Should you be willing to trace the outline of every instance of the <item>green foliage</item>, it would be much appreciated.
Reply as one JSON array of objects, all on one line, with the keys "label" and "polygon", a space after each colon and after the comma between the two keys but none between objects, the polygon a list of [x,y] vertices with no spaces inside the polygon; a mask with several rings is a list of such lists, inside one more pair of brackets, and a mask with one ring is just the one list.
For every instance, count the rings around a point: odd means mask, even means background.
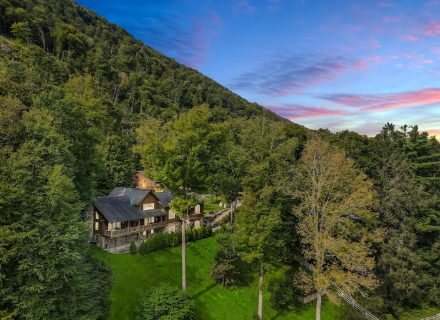
[{"label": "green foliage", "polygon": [[[148,290],[167,284],[175,288],[180,288],[181,281],[180,265],[181,261],[180,248],[172,248],[147,255],[111,254],[96,248],[94,256],[105,263],[111,269],[114,280],[110,296],[112,303],[108,320],[131,320],[136,318],[134,312],[139,301]],[[194,301],[198,319],[227,320],[236,320],[251,319],[255,312],[257,284],[254,280],[232,289],[217,284],[211,277],[210,272],[218,246],[217,241],[213,236],[193,243],[187,247],[187,275],[192,284],[188,288],[188,294]],[[279,320],[314,320],[314,304],[301,305],[296,309],[280,313],[272,308],[269,304],[265,305],[265,314],[268,319],[275,318]],[[340,319],[341,313],[341,307],[327,300],[323,304],[323,313],[327,320],[333,320]],[[255,281],[255,269],[250,269],[245,272],[250,273]]]},{"label": "green foliage", "polygon": [[149,293],[147,293],[138,306],[136,320],[193,320],[196,318],[194,308],[194,304],[188,296],[178,289],[168,286],[163,286],[152,289]]},{"label": "green foliage", "polygon": [[[138,249],[138,254],[144,255],[160,250],[167,248],[175,247],[181,245],[181,232],[172,232],[170,233],[155,233],[149,238],[143,241],[140,245]],[[198,228],[191,228],[186,230],[186,238],[189,242],[198,240],[212,236],[212,229],[210,225],[209,225]]]},{"label": "green foliage", "polygon": [[137,247],[135,242],[133,240],[130,244],[129,251],[129,253],[133,255],[137,254]]},{"label": "green foliage", "polygon": [[170,203],[170,208],[175,212],[177,216],[181,217],[188,214],[188,211],[191,206],[195,206],[198,202],[194,199],[192,198],[187,198],[176,196]]},{"label": "green foliage", "polygon": [[232,286],[236,285],[240,278],[240,268],[242,264],[241,260],[238,254],[234,248],[233,240],[230,234],[224,233],[222,232],[217,234],[217,240],[219,244],[219,249],[216,254],[214,259],[214,263],[211,270],[211,276],[217,283],[221,284],[226,287]]},{"label": "green foliage", "polygon": [[211,163],[221,155],[221,148],[224,143],[225,125],[211,122],[212,113],[207,106],[203,105],[194,108],[165,123],[161,123],[157,120],[151,119],[143,121],[137,131],[139,144],[133,149],[140,154],[141,162],[148,174],[159,180],[176,193],[187,194],[191,192],[203,192],[209,189],[209,177],[212,170]]},{"label": "green foliage", "polygon": [[270,293],[270,302],[273,307],[277,310],[285,310],[293,308],[297,303],[297,292],[295,292],[295,288],[293,286],[293,275],[290,269],[280,272],[276,273],[268,282],[268,290]]},{"label": "green foliage", "polygon": [[393,124],[386,124],[380,133],[376,137],[368,139],[352,132],[341,133],[325,137],[331,142],[342,147],[356,160],[356,164],[366,172],[373,181],[376,193],[374,210],[379,212],[378,224],[384,230],[384,243],[377,248],[376,258],[377,262],[376,274],[380,281],[380,286],[368,304],[376,312],[397,316],[406,308],[419,308],[425,303],[436,306],[440,300],[438,286],[440,264],[438,252],[440,232],[440,207],[438,197],[440,184],[437,177],[440,143],[434,138],[429,138],[427,133],[419,132],[417,126],[412,127],[404,126],[399,130]]},{"label": "green foliage", "polygon": [[[194,70],[185,67],[147,47],[116,26],[70,0],[0,0],[0,194],[0,314],[19,319],[91,319],[106,318],[107,295],[110,279],[108,273],[88,256],[87,224],[81,221],[82,211],[94,196],[104,194],[115,185],[130,185],[132,173],[139,165],[139,159],[131,152],[136,139],[135,130],[147,115],[161,121],[174,122],[170,129],[174,131],[170,146],[177,149],[166,172],[180,186],[197,191],[204,188],[211,169],[205,162],[210,159],[224,132],[221,124],[212,124],[237,116],[249,117],[261,114],[273,119],[279,119],[276,115],[246,101]],[[184,111],[204,104],[210,104],[185,114]],[[202,233],[197,230],[192,237],[200,239]]]}]

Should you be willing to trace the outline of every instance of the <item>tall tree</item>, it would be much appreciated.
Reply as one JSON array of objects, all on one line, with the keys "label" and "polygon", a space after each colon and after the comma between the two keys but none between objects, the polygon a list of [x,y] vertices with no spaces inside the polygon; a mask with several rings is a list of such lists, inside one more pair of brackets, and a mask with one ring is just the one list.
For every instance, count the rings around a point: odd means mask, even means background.
[{"label": "tall tree", "polygon": [[297,231],[301,239],[302,250],[304,257],[313,267],[312,275],[301,274],[307,278],[301,281],[308,283],[315,291],[317,296],[316,311],[316,319],[320,320],[321,298],[322,294],[330,289],[333,281],[348,292],[354,292],[360,288],[372,288],[377,284],[373,274],[374,260],[371,245],[373,236],[368,224],[376,218],[369,208],[373,202],[372,184],[365,175],[356,169],[353,161],[347,158],[344,153],[334,148],[318,139],[314,138],[308,142],[299,164],[295,169],[287,191],[298,203],[293,212],[298,219]]},{"label": "tall tree", "polygon": [[261,320],[263,316],[263,294],[265,270],[280,259],[280,255],[275,254],[282,245],[277,237],[275,231],[280,223],[280,212],[279,193],[276,186],[282,172],[286,167],[295,162],[295,152],[299,142],[287,134],[286,125],[262,118],[256,118],[242,122],[238,143],[245,151],[246,170],[243,179],[245,197],[237,215],[237,227],[238,251],[245,261],[257,264],[259,271],[259,285],[258,316]]},{"label": "tall tree", "polygon": [[134,150],[140,154],[141,161],[147,174],[161,181],[181,198],[174,201],[176,212],[181,218],[182,242],[182,288],[186,291],[186,251],[185,230],[188,219],[187,214],[189,198],[196,192],[205,192],[211,188],[209,184],[209,177],[212,172],[214,159],[220,156],[224,138],[224,125],[210,122],[211,114],[207,106],[200,106],[192,109],[172,120],[163,124],[156,120],[145,120],[137,130],[139,143]]},{"label": "tall tree", "polygon": [[[436,181],[429,178],[424,181],[423,172],[419,171],[422,177],[416,177],[413,167],[417,169],[426,167],[418,162],[419,157],[429,154],[430,144],[427,134],[419,134],[416,126],[410,130],[405,126],[398,130],[391,124],[386,124],[380,133],[374,139],[372,147],[373,176],[378,197],[377,209],[380,213],[379,220],[384,229],[384,243],[379,247],[377,275],[382,281],[378,291],[385,301],[385,312],[397,315],[407,306],[418,307],[423,303],[436,300],[426,299],[425,291],[431,292],[430,296],[434,297],[439,295],[436,285],[436,268],[428,267],[438,263],[433,252],[439,233],[439,212],[436,208],[435,194],[429,192],[435,188],[424,188],[424,182]],[[425,241],[427,233],[429,240]]]},{"label": "tall tree", "polygon": [[80,220],[80,211],[83,205],[80,200],[71,175],[72,156],[67,150],[68,143],[55,124],[54,117],[47,111],[34,108],[23,115],[22,124],[26,141],[19,146],[15,152],[2,153],[0,164],[0,186],[9,190],[4,192],[0,206],[1,213],[0,242],[0,309],[4,315],[26,319],[96,319],[105,316],[105,297],[99,296],[98,291],[106,288],[102,281],[103,268],[95,265],[87,254],[87,225]]}]

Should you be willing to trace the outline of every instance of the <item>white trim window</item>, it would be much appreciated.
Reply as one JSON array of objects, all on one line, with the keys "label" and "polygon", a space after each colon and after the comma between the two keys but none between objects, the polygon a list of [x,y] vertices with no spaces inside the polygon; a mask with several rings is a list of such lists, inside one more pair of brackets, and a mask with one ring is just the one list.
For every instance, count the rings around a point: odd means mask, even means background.
[{"label": "white trim window", "polygon": [[155,203],[145,203],[143,204],[143,208],[144,212],[146,210],[150,210],[155,209]]}]

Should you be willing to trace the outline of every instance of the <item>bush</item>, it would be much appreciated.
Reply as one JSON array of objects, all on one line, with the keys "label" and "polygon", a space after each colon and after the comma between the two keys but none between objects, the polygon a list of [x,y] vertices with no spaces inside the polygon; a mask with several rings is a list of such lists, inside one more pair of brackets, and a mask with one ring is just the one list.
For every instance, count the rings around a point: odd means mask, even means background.
[{"label": "bush", "polygon": [[194,320],[195,318],[194,304],[188,296],[178,289],[168,286],[162,286],[153,289],[146,294],[139,304],[137,309],[136,316],[136,320]]},{"label": "bush", "polygon": [[[149,238],[143,241],[140,245],[138,249],[138,253],[143,255],[160,250],[167,248],[179,246],[181,243],[181,232],[173,232],[171,233],[155,233]],[[201,239],[208,237],[212,235],[212,229],[210,225],[204,226],[197,229],[190,229],[186,230],[186,238],[187,242],[195,241]]]},{"label": "bush", "polygon": [[133,255],[136,255],[137,251],[137,249],[136,245],[134,241],[132,241],[129,248],[129,253]]},{"label": "bush", "polygon": [[236,251],[234,250],[232,242],[231,235],[226,233],[223,233],[218,235],[217,241],[219,242],[219,250],[216,255],[214,264],[211,270],[211,275],[216,282],[225,286],[231,286],[238,282],[240,277],[240,267],[241,261]]},{"label": "bush", "polygon": [[298,302],[295,298],[295,294],[293,286],[293,282],[290,280],[293,276],[292,270],[288,270],[281,274],[277,274],[276,276],[269,280],[268,286],[268,290],[270,293],[270,302],[273,308],[279,311],[293,308]]},{"label": "bush", "polygon": [[214,264],[211,271],[211,275],[216,282],[225,286],[231,286],[235,284],[238,280],[240,273],[237,266],[239,262],[239,258],[236,252],[230,251],[229,252],[223,251],[219,251],[216,255]]}]

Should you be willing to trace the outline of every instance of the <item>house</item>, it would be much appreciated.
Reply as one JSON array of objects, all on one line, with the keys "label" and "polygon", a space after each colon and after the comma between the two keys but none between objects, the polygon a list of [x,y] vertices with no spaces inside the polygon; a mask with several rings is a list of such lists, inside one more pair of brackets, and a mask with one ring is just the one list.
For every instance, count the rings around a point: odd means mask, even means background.
[{"label": "house", "polygon": [[[175,232],[180,230],[181,221],[170,208],[170,202],[174,198],[173,194],[167,191],[157,191],[145,189],[119,187],[115,187],[107,196],[96,198],[93,202],[93,220],[92,218],[93,239],[98,245],[104,249],[112,252],[121,251],[127,248],[133,240],[138,243],[155,233],[162,232]],[[200,227],[202,223],[203,210],[201,205],[197,205],[189,210],[189,220],[195,228]]]}]

